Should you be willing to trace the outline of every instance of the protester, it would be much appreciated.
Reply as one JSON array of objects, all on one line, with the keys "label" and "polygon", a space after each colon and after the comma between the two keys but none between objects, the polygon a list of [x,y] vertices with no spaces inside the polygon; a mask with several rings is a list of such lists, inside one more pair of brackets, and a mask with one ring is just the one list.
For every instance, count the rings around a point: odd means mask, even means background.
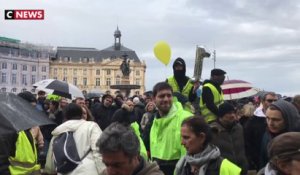
[{"label": "protester", "polygon": [[75,100],[75,104],[77,104],[81,106],[84,106],[85,104],[85,99],[81,97],[77,97]]},{"label": "protester", "polygon": [[96,175],[100,174],[103,170],[104,166],[101,160],[101,156],[98,151],[96,147],[96,143],[101,134],[101,130],[95,122],[89,121],[82,119],[82,109],[79,105],[72,103],[65,107],[64,111],[64,115],[66,119],[64,123],[55,128],[52,133],[53,137],[51,141],[47,156],[47,159],[45,167],[45,172],[49,174],[56,174],[56,168],[54,163],[53,150],[53,140],[61,134],[65,132],[69,131],[73,132],[73,134],[79,156],[79,157],[83,157],[86,153],[86,156],[76,168],[68,174],[72,174],[76,175],[80,174],[91,175],[95,174]]},{"label": "protester", "polygon": [[245,139],[246,155],[248,159],[249,167],[250,170],[254,170],[258,171],[260,169],[259,162],[259,155],[261,151],[262,139],[266,129],[267,128],[266,117],[265,113],[268,107],[274,102],[278,100],[278,98],[274,92],[265,92],[260,99],[261,99],[261,107],[259,107],[255,110],[254,115],[254,116],[250,118],[250,119],[245,126]]},{"label": "protester", "polygon": [[111,95],[107,94],[105,94],[102,98],[102,102],[100,103],[95,103],[95,104],[92,110],[92,113],[95,118],[96,123],[100,126],[101,130],[103,130],[108,126],[111,124],[111,118],[116,110],[116,107],[112,105],[113,101],[113,97]]},{"label": "protester", "polygon": [[239,167],[232,163],[228,160],[221,157],[220,149],[211,143],[212,136],[211,131],[209,125],[205,122],[203,118],[198,116],[196,117],[188,118],[182,122],[181,131],[181,141],[188,153],[178,161],[175,171],[175,175],[227,175],[239,175],[241,171]]},{"label": "protester", "polygon": [[179,102],[173,102],[173,95],[172,87],[168,83],[164,82],[159,82],[154,86],[153,91],[153,99],[155,103],[158,110],[153,116],[145,128],[143,137],[145,145],[151,155],[151,159],[155,161],[159,164],[160,168],[166,175],[173,174],[177,162],[185,153],[184,148],[180,144],[180,129],[182,121],[187,118],[193,115],[189,112],[184,110],[182,106]]},{"label": "protester", "polygon": [[[44,144],[42,135],[38,127],[28,129],[24,130],[18,132],[0,136],[0,173],[5,175],[10,174],[14,175],[17,174],[41,174],[40,169],[42,168],[38,162],[38,152],[36,144],[40,146],[41,150]],[[36,99],[31,92],[26,91],[18,94],[19,96],[34,106],[36,105]]]},{"label": "protester", "polygon": [[219,113],[217,121],[211,123],[210,125],[212,132],[213,137],[211,143],[217,146],[220,150],[221,156],[227,159],[237,165],[242,169],[241,175],[246,175],[248,169],[247,160],[245,152],[244,137],[243,128],[236,120],[236,114],[234,106],[227,102],[225,102],[219,106]]},{"label": "protester", "polygon": [[195,94],[196,89],[198,89],[200,85],[199,83],[193,83],[190,78],[186,76],[186,66],[185,61],[181,58],[179,57],[174,61],[173,66],[173,76],[169,77],[166,81],[168,83],[169,83],[173,90],[173,93],[177,93],[181,94],[182,97],[186,99],[182,100],[180,100],[183,104],[184,108],[190,111],[192,111],[192,106],[191,104],[196,100],[197,96],[196,92]]},{"label": "protester", "polygon": [[103,175],[163,175],[163,173],[159,170],[159,166],[155,162],[151,163],[147,161],[140,156],[140,146],[139,139],[130,127],[127,127],[119,123],[113,123],[105,129],[100,138],[97,145],[102,156],[103,163],[105,164],[106,168]]},{"label": "protester", "polygon": [[244,129],[247,123],[251,118],[254,115],[255,107],[251,102],[247,102],[249,103],[243,105],[240,111],[239,123],[243,126]]},{"label": "protester", "polygon": [[141,102],[139,97],[134,97],[132,101],[133,101],[134,107],[134,109],[133,110],[136,117],[138,123],[140,124],[144,113],[145,113],[145,105]]},{"label": "protester", "polygon": [[260,154],[260,168],[262,168],[266,165],[268,161],[267,150],[267,146],[272,139],[281,134],[287,132],[296,131],[300,131],[300,122],[299,124],[300,117],[297,110],[291,103],[284,100],[279,100],[277,101],[272,103],[268,108],[266,112],[267,124],[267,129],[264,134],[263,137],[261,150],[259,156]]},{"label": "protester", "polygon": [[221,90],[221,86],[225,80],[225,76],[226,72],[220,69],[214,69],[212,70],[211,71],[211,75],[210,80],[204,80],[203,85],[202,92],[200,100],[200,105],[201,115],[204,116],[205,120],[209,123],[217,119],[218,113],[218,106],[224,102],[222,88]]},{"label": "protester", "polygon": [[300,171],[300,150],[299,152],[300,144],[300,133],[298,132],[288,132],[283,134],[282,134],[277,137],[273,139],[269,146],[268,153],[270,161],[269,162],[265,169],[265,175],[298,175]]},{"label": "protester", "polygon": [[147,124],[154,112],[156,112],[156,107],[154,103],[155,102],[150,102],[152,101],[148,102],[145,108],[145,112],[146,111],[143,115],[140,125],[141,125],[141,129],[144,130]]}]

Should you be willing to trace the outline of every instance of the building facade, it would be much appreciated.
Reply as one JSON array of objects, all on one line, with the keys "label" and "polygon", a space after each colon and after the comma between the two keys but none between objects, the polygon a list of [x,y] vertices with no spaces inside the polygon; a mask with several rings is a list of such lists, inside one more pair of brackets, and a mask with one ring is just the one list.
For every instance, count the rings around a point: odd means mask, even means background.
[{"label": "building facade", "polygon": [[53,48],[49,46],[36,45],[28,43],[21,43],[20,40],[11,39],[11,38],[0,37],[0,84],[1,92],[9,92],[18,93],[26,90],[35,93],[35,89],[33,88],[32,84],[41,80],[49,78],[49,58],[53,52]]},{"label": "building facade", "polygon": [[57,52],[55,57],[50,59],[50,78],[61,80],[74,84],[78,87],[85,93],[93,91],[98,91],[105,92],[110,91],[111,93],[115,93],[117,89],[110,89],[110,85],[121,85],[123,76],[120,67],[124,58],[127,57],[130,61],[130,65],[129,84],[136,85],[140,85],[140,89],[131,90],[130,95],[141,94],[145,91],[145,76],[146,66],[145,62],[140,60],[134,51],[121,45],[121,33],[119,29],[117,29],[114,34],[115,41],[113,46],[107,48],[102,50],[98,50],[94,48],[63,47],[57,47]]}]

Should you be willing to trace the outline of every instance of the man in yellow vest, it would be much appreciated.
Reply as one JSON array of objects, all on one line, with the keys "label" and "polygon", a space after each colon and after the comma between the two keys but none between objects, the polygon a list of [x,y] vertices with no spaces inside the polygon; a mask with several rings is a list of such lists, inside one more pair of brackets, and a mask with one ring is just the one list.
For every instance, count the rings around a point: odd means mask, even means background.
[{"label": "man in yellow vest", "polygon": [[173,66],[173,73],[174,75],[170,77],[166,80],[171,86],[173,90],[174,96],[178,97],[178,101],[182,103],[184,108],[189,111],[193,112],[193,109],[191,108],[197,97],[197,95],[195,91],[199,88],[200,84],[198,83],[194,83],[190,78],[186,76],[186,66],[185,61],[181,58],[179,57],[174,61]]},{"label": "man in yellow vest", "polygon": [[210,123],[216,120],[218,115],[218,106],[224,102],[223,93],[221,87],[225,79],[225,75],[226,73],[224,70],[220,69],[215,69],[211,70],[211,76],[210,80],[205,80],[203,84],[202,93],[200,101],[200,105],[201,115],[205,118],[206,122]]},{"label": "man in yellow vest", "polygon": [[[8,167],[11,175],[19,175],[23,174],[30,175],[37,175],[41,174],[40,170],[41,168],[40,164],[38,162],[38,152],[37,150],[35,138],[34,138],[30,127],[29,129],[22,131],[18,132],[20,133],[15,134],[15,139],[11,139],[11,143],[8,144],[12,146],[10,149],[10,154],[8,158],[10,166]],[[27,101],[33,105],[37,104],[36,103],[36,99],[30,92],[26,91],[25,92],[19,93],[18,96],[19,96]]]},{"label": "man in yellow vest", "polygon": [[148,123],[145,128],[143,135],[144,142],[147,149],[150,153],[150,156],[152,160],[157,162],[161,169],[166,175],[173,174],[177,161],[186,153],[185,149],[181,144],[181,138],[180,134],[181,124],[183,120],[193,115],[189,112],[183,109],[182,105],[178,102],[173,100],[173,95],[172,87],[168,83],[164,82],[159,82],[154,86],[153,91],[153,100],[155,103],[158,111],[151,116]]}]

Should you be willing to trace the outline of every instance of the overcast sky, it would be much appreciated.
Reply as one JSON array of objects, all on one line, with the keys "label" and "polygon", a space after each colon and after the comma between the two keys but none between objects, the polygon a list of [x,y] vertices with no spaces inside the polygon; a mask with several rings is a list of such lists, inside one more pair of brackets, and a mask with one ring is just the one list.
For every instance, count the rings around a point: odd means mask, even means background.
[{"label": "overcast sky", "polygon": [[[204,46],[209,51],[216,50],[216,67],[224,69],[230,79],[241,79],[251,83],[258,88],[288,95],[300,94],[300,63],[299,59],[300,51],[300,1],[290,0],[220,0],[216,1],[208,0],[113,0],[106,1],[97,0],[0,0],[0,36],[10,37],[34,43],[39,43],[57,46],[92,47],[99,49],[104,49],[114,43],[113,33],[118,25],[122,33],[121,41],[123,45],[135,51],[141,60],[145,60],[147,65],[146,76],[146,89],[150,90],[156,82],[164,80],[172,73],[172,63],[178,57],[184,58],[187,63],[187,76],[193,76],[196,45]],[[4,20],[4,9],[45,9],[45,21],[18,21]],[[172,59],[169,65],[165,66],[156,59],[153,53],[153,48],[156,42],[163,39],[170,44],[172,51]],[[212,58],[205,58],[203,66],[202,80],[209,78],[210,70],[214,67]]]}]

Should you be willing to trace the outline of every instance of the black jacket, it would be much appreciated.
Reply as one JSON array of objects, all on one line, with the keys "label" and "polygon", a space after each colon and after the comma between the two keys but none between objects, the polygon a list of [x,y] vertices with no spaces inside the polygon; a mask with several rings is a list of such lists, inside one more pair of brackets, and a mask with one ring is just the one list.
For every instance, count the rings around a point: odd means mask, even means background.
[{"label": "black jacket", "polygon": [[94,107],[92,109],[92,113],[95,118],[95,122],[99,125],[102,131],[111,124],[111,120],[114,113],[116,111],[116,107],[114,106],[106,107],[101,103],[96,103]]}]

